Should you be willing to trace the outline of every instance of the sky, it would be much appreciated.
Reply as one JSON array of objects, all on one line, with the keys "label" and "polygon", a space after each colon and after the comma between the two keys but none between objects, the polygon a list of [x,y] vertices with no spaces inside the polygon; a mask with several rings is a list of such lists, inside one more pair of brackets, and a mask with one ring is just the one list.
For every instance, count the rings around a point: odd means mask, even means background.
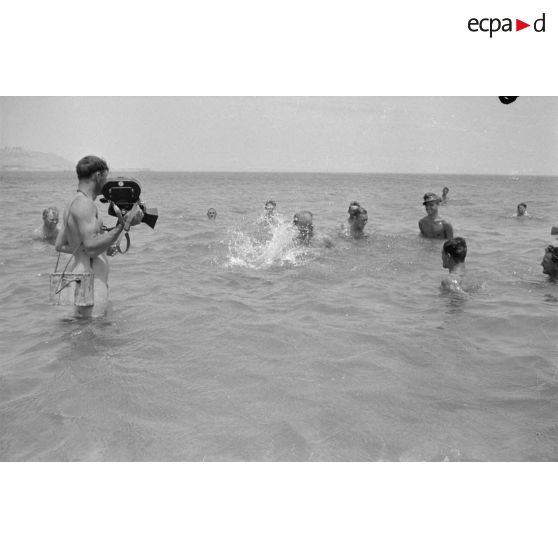
[{"label": "sky", "polygon": [[19,147],[59,155],[74,163],[84,155],[95,154],[104,157],[111,168],[145,168],[164,171],[254,171],[509,174],[558,175],[558,97],[520,97],[513,104],[503,105],[494,97],[0,97],[0,147]]}]

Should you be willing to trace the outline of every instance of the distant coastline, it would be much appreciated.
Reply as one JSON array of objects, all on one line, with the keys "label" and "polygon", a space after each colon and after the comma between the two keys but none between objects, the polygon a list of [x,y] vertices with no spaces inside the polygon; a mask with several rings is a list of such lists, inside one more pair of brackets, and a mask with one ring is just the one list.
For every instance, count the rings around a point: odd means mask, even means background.
[{"label": "distant coastline", "polygon": [[[394,175],[454,177],[499,176],[515,180],[522,178],[535,176],[543,178],[557,176],[544,174],[524,173],[515,170],[509,173],[495,173],[435,172],[428,173],[420,172],[361,171],[331,170],[257,170],[253,169],[241,170],[181,170],[171,169],[159,170],[141,167],[130,167],[128,168],[110,168],[112,176],[124,176],[137,173],[200,174],[216,175],[223,174],[269,174],[301,175],[312,174],[335,175],[380,175],[389,176]],[[28,150],[22,147],[0,147],[0,171],[21,171],[25,172],[42,171],[61,172],[66,171],[75,173],[75,164],[55,154]]]},{"label": "distant coastline", "polygon": [[73,170],[74,166],[71,162],[55,154],[28,150],[21,147],[5,147],[0,150],[0,170],[7,171],[58,171]]}]

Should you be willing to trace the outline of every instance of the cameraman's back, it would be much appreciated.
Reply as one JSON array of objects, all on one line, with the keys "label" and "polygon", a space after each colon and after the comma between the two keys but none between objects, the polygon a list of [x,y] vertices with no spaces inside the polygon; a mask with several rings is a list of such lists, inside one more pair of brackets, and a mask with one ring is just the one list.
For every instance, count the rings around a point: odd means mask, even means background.
[{"label": "cameraman's back", "polygon": [[[72,273],[94,274],[94,284],[95,302],[93,307],[76,307],[76,312],[80,315],[86,316],[97,315],[104,313],[108,299],[108,261],[105,253],[107,248],[100,239],[102,223],[94,201],[107,179],[108,167],[103,160],[95,157],[89,156],[79,161],[77,168],[79,182],[78,189],[64,211],[62,227],[56,241],[55,248],[60,252],[68,253],[73,257],[68,263],[66,271]],[[65,296],[72,296],[72,291],[69,287]]]}]

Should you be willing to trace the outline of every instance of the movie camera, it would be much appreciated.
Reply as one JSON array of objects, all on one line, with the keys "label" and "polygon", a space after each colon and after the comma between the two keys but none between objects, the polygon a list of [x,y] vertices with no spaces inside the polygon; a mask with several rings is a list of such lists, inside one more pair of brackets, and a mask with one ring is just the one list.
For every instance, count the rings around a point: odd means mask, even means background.
[{"label": "movie camera", "polygon": [[108,209],[108,214],[117,217],[113,204],[119,208],[123,216],[132,209],[136,201],[144,214],[142,222],[154,229],[158,216],[158,212],[156,208],[149,208],[140,200],[141,190],[139,182],[134,179],[122,177],[118,177],[106,182],[102,189],[103,198],[99,199],[103,203],[111,203]]}]

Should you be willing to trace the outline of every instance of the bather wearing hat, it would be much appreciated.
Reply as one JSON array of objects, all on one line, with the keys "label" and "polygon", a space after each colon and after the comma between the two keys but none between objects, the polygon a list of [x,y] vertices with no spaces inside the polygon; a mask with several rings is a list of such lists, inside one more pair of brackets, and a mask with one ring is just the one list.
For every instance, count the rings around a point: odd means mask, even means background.
[{"label": "bather wearing hat", "polygon": [[424,201],[423,202],[427,215],[419,221],[419,228],[422,235],[428,238],[451,239],[453,238],[453,229],[450,223],[442,219],[438,214],[438,209],[442,199],[436,194],[428,191],[423,197]]}]

